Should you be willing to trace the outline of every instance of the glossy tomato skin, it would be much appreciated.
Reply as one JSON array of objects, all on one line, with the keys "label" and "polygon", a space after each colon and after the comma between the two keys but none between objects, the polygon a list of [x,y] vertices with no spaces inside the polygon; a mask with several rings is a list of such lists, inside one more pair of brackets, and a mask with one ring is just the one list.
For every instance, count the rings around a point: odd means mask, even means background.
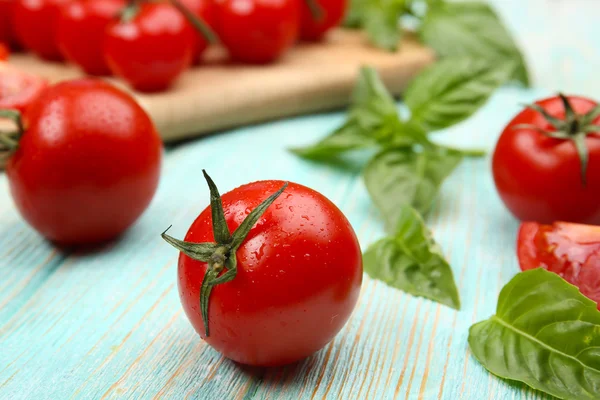
[{"label": "glossy tomato skin", "polygon": [[48,86],[48,81],[41,77],[35,75],[24,73],[10,66],[2,66],[0,69],[0,109],[11,109],[19,111],[23,113],[29,106]]},{"label": "glossy tomato skin", "polygon": [[16,0],[0,0],[0,42],[4,43],[8,45],[12,48],[18,47],[18,43],[15,31],[13,25],[13,12]]},{"label": "glossy tomato skin", "polygon": [[41,234],[50,240],[63,245],[76,245],[102,242],[116,237],[128,228],[142,213],[151,201],[158,183],[162,153],[162,144],[151,120],[131,96],[100,80],[94,79],[83,79],[60,83],[47,89],[28,109],[25,116],[26,131],[20,140],[16,152],[9,158],[6,169],[11,193],[18,209],[26,221]]},{"label": "glossy tomato skin", "polygon": [[[326,345],[346,323],[357,301],[362,279],[362,259],[358,241],[348,221],[338,208],[320,193],[301,185],[290,183],[283,193],[264,213],[237,252],[238,273],[232,281],[215,286],[211,294],[209,305],[210,336],[206,338],[199,306],[200,287],[207,265],[181,254],[179,261],[179,291],[184,310],[197,332],[214,348],[230,359],[245,364],[263,366],[272,366],[286,364],[305,358]],[[282,181],[260,181],[242,186],[222,196],[226,220],[232,233],[253,208],[284,185]],[[193,242],[214,241],[211,225],[211,210],[206,208],[188,230],[185,240]]]},{"label": "glossy tomato skin", "polygon": [[64,59],[59,49],[56,35],[58,27],[58,23],[61,7],[73,0],[17,0],[14,7],[13,18],[14,28],[20,43],[43,59],[51,61],[60,61]]},{"label": "glossy tomato skin", "polygon": [[[570,140],[561,140],[548,137],[532,129],[514,128],[517,124],[532,124],[541,128],[551,130],[551,126],[539,113],[525,108],[507,126],[502,133],[494,151],[492,165],[494,181],[498,192],[505,205],[519,220],[549,223],[558,220],[562,221],[595,224],[600,224],[600,146],[600,135],[587,135],[586,142],[589,152],[589,163],[587,169],[587,186],[582,185],[580,162],[574,143]],[[564,109],[560,98],[554,97],[536,102],[554,116],[563,119]],[[588,112],[597,104],[591,100],[573,96],[569,97],[576,112],[580,114]],[[593,122],[600,125],[600,117]]]},{"label": "glossy tomato skin", "polygon": [[125,5],[124,0],[87,0],[70,3],[63,8],[58,21],[57,39],[60,50],[66,59],[82,68],[87,74],[100,76],[105,75],[110,75],[111,72],[105,60],[103,49],[106,28],[110,22],[116,19],[118,14]]},{"label": "glossy tomato skin", "polygon": [[233,59],[239,62],[261,64],[272,62],[281,57],[296,41],[299,35],[300,7],[299,0],[221,0],[217,3],[218,11],[218,18],[217,22],[219,37]]},{"label": "glossy tomato skin", "polygon": [[323,12],[323,15],[321,19],[316,19],[312,14],[306,1],[302,1],[301,12],[301,24],[300,35],[301,39],[308,41],[317,41],[322,39],[327,32],[341,23],[345,14],[347,6],[347,0],[314,0],[321,8]]},{"label": "glossy tomato skin", "polygon": [[572,284],[578,287],[583,294],[597,303],[600,310],[600,227],[590,225],[556,222],[551,225],[544,225],[533,222],[524,222],[519,229],[517,244],[517,250],[520,267],[523,271],[540,267],[556,273]]},{"label": "glossy tomato skin", "polygon": [[165,3],[142,3],[138,14],[128,22],[114,21],[107,28],[104,46],[106,60],[112,72],[126,80],[137,90],[145,92],[152,92],[166,90],[191,65],[195,42],[195,33],[191,28],[184,16],[172,5]]},{"label": "glossy tomato skin", "polygon": [[[181,3],[186,7],[197,17],[211,28],[215,30],[216,20],[216,11],[214,3],[212,0],[182,0]],[[192,58],[194,64],[200,64],[202,61],[202,56],[206,49],[208,48],[209,44],[200,34],[194,30],[195,34],[195,45]],[[194,29],[196,28],[190,27]]]}]

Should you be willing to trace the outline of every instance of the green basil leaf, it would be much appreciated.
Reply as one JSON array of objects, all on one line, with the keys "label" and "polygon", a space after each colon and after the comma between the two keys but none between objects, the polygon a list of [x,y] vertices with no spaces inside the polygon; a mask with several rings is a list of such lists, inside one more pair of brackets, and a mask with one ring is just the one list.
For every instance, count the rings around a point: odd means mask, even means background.
[{"label": "green basil leaf", "polygon": [[380,78],[376,70],[370,67],[362,67],[360,73],[352,94],[349,119],[355,119],[363,128],[368,129],[380,126],[383,122],[390,119],[398,119],[398,115],[395,101]]},{"label": "green basil leaf", "polygon": [[494,11],[489,5],[478,2],[444,2],[430,6],[420,29],[420,35],[424,43],[430,46],[441,56],[467,56],[487,61],[491,63],[500,64],[508,63],[517,67],[512,71],[512,78],[519,80],[525,85],[529,86],[529,79],[524,59],[513,39]]},{"label": "green basil leaf", "polygon": [[378,47],[390,51],[396,51],[401,37],[401,31],[399,25],[399,21],[405,1],[391,0],[378,0],[376,1],[371,1],[364,11],[362,24],[371,42]]},{"label": "green basil leaf", "polygon": [[430,234],[418,212],[409,206],[400,207],[399,218],[395,235],[379,240],[368,248],[364,255],[364,270],[371,277],[382,281],[391,286],[417,296],[421,296],[438,302],[456,309],[460,309],[460,301],[458,293],[450,266],[444,258],[439,247],[432,238]]},{"label": "green basil leaf", "polygon": [[469,332],[469,344],[474,355],[484,367],[497,376],[523,382],[534,388],[563,399],[600,399],[600,314],[595,303],[581,294],[576,287],[571,285],[555,274],[542,269],[535,269],[517,274],[502,290],[499,297],[496,314],[487,320],[473,325]]},{"label": "green basil leaf", "polygon": [[318,159],[327,159],[348,151],[372,147],[379,144],[384,145],[392,140],[396,136],[402,125],[398,117],[396,106],[393,98],[390,94],[374,69],[365,66],[361,71],[356,85],[353,91],[348,119],[343,125],[331,134],[317,143],[311,146],[289,149],[295,154],[305,158]]},{"label": "green basil leaf", "polygon": [[470,58],[447,58],[432,65],[419,74],[411,83],[404,95],[405,104],[411,109],[411,120],[422,125],[428,131],[442,129],[457,123],[469,117],[485,103],[494,91],[507,80],[513,68],[507,63],[491,64],[487,62]]},{"label": "green basil leaf", "polygon": [[391,148],[378,153],[367,165],[364,172],[365,185],[374,203],[380,211],[385,222],[386,230],[391,233],[395,231],[398,219],[402,212],[402,205],[410,205],[423,214],[430,209],[443,181],[461,161],[462,157],[460,153],[442,148],[425,149],[420,152],[416,152],[411,148]]},{"label": "green basil leaf", "polygon": [[290,151],[295,154],[302,157],[312,159],[325,159],[333,157],[344,152],[354,150],[371,147],[377,145],[375,138],[369,136],[369,133],[364,129],[354,120],[349,120],[334,132],[317,143],[309,146],[296,148],[291,148]]}]

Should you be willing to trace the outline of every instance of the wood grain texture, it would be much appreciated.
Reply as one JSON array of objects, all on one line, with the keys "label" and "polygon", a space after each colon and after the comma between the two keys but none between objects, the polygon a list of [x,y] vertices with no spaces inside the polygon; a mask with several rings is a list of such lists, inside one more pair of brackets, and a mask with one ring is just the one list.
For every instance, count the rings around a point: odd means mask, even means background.
[{"label": "wood grain texture", "polygon": [[[433,52],[419,44],[416,40],[408,35],[404,37],[398,52],[387,52],[370,46],[361,32],[338,30],[328,35],[327,40],[321,43],[300,44],[289,52],[277,63],[258,66],[229,64],[219,49],[209,55],[206,64],[186,72],[169,91],[155,94],[133,93],[141,105],[148,111],[164,140],[169,141],[192,137],[215,131],[273,119],[342,107],[348,103],[350,94],[361,66],[370,65],[379,71],[388,88],[396,95],[401,93],[410,79],[420,70],[434,60]],[[22,70],[42,75],[54,81],[80,77],[81,73],[75,67],[57,63],[45,63],[30,55],[15,55],[9,62]],[[110,80],[122,88],[128,89],[121,81]]]},{"label": "wood grain texture", "polygon": [[[6,177],[0,177],[0,277],[0,399],[144,399],[148,398],[233,399],[499,399],[524,398],[524,388],[490,377],[468,352],[466,339],[469,325],[492,315],[499,290],[518,270],[513,248],[517,225],[494,194],[488,159],[465,161],[446,183],[428,222],[452,265],[464,305],[459,312],[424,299],[415,298],[365,277],[359,303],[349,323],[327,347],[308,359],[286,368],[256,369],[239,366],[220,356],[196,336],[182,311],[176,288],[176,251],[161,241],[159,233],[172,223],[175,236],[182,236],[195,216],[208,204],[209,194],[198,171],[206,167],[223,192],[248,181],[267,178],[287,179],[311,186],[333,200],[349,218],[364,248],[383,235],[382,225],[357,171],[328,168],[300,160],[285,151],[287,147],[308,143],[324,135],[342,121],[340,113],[297,118],[243,129],[168,149],[160,189],[148,212],[122,239],[89,253],[53,249],[20,220],[9,199]],[[524,101],[530,101],[539,94],[505,89],[480,113],[466,123],[451,129],[439,138],[457,145],[490,148],[494,143],[497,130]],[[528,398],[544,399],[540,393],[530,393]],[[253,156],[259,148],[261,157]]]},{"label": "wood grain texture", "polygon": [[[490,375],[474,360],[467,347],[468,326],[493,314],[499,290],[519,271],[513,247],[518,223],[507,213],[494,191],[489,158],[464,162],[447,181],[427,221],[452,266],[463,305],[459,312],[423,299],[414,298],[365,277],[359,303],[350,321],[331,343],[315,355],[295,365],[274,369],[248,369],[226,360],[199,339],[183,315],[176,288],[176,252],[160,240],[159,233],[173,223],[173,234],[181,238],[196,215],[208,204],[209,196],[199,171],[206,167],[224,192],[252,180],[272,178],[288,179],[314,187],[334,201],[348,216],[364,248],[382,236],[382,225],[357,171],[343,171],[301,161],[284,151],[287,147],[309,143],[333,130],[344,118],[339,112],[298,118],[245,128],[168,149],[158,195],[140,221],[120,240],[89,253],[56,250],[23,223],[10,200],[6,177],[0,174],[0,400],[125,399],[377,399],[474,400],[550,399],[518,383],[510,383]],[[544,90],[526,91],[504,88],[473,118],[440,134],[437,139],[458,146],[491,149],[502,126],[524,104],[559,89],[598,96],[600,81],[593,79],[600,51],[595,20],[600,4],[586,0],[532,0],[528,2],[493,0],[526,50],[536,84]]]}]

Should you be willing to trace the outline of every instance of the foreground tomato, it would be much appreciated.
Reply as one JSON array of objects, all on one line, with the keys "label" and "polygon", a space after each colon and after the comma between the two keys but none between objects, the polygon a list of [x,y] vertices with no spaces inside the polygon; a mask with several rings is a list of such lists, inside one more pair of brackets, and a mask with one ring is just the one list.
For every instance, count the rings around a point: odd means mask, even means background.
[{"label": "foreground tomato", "polygon": [[72,0],[16,0],[13,17],[14,28],[17,34],[19,41],[28,49],[32,51],[42,58],[51,61],[61,61],[63,57],[59,49],[56,35],[58,26],[58,21],[61,7]]},{"label": "foreground tomato", "polygon": [[521,269],[526,270],[541,267],[558,274],[573,285],[578,286],[582,294],[588,297],[600,305],[600,227],[594,226],[559,222],[549,225],[542,225],[531,222],[526,222],[521,225],[518,236],[518,256]]},{"label": "foreground tomato", "polygon": [[313,41],[322,39],[326,32],[339,25],[344,17],[347,5],[347,0],[302,0],[300,38],[306,40]]},{"label": "foreground tomato", "polygon": [[124,0],[86,0],[71,3],[64,7],[59,18],[57,37],[60,50],[68,60],[78,65],[89,75],[110,75],[110,70],[104,58],[103,47],[105,35],[105,30],[109,23],[116,18],[120,10],[122,10],[125,4]]},{"label": "foreground tomato", "polygon": [[594,101],[579,97],[571,97],[567,98],[558,96],[542,100],[519,113],[504,130],[497,144],[493,157],[493,174],[497,190],[508,209],[518,218],[524,221],[534,221],[544,223],[560,221],[600,224],[600,136],[594,132],[600,132],[600,109]]},{"label": "foreground tomato", "polygon": [[13,48],[18,46],[16,35],[14,31],[13,24],[13,12],[16,0],[0,0],[0,41],[8,45]]},{"label": "foreground tomato", "polygon": [[10,109],[24,112],[29,105],[33,102],[48,85],[48,83],[45,79],[38,76],[24,73],[9,66],[0,66],[0,109]]},{"label": "foreground tomato", "polygon": [[17,207],[24,218],[39,232],[50,240],[66,245],[95,243],[114,238],[128,228],[142,213],[150,202],[158,184],[162,147],[161,142],[149,117],[131,96],[100,80],[86,79],[61,83],[47,89],[27,110],[24,120],[27,129],[20,138],[15,153],[9,158],[6,170],[10,189]]},{"label": "foreground tomato", "polygon": [[183,243],[164,234],[166,240],[184,253],[179,258],[179,292],[185,312],[198,333],[213,347],[227,357],[240,363],[263,366],[281,365],[305,358],[326,345],[344,325],[356,304],[362,280],[362,261],[360,248],[350,223],[336,206],[321,194],[302,185],[277,181],[259,181],[242,186],[224,195],[221,208],[218,191],[209,177],[205,175],[211,189],[211,207],[205,209],[192,224]]},{"label": "foreground tomato", "polygon": [[104,45],[105,57],[112,72],[126,80],[137,90],[147,92],[161,91],[166,89],[191,65],[195,43],[195,33],[185,18],[174,6],[164,3],[142,3],[131,18],[124,21],[115,21],[108,26]]},{"label": "foreground tomato", "polygon": [[217,22],[219,37],[229,52],[232,58],[238,61],[249,63],[268,63],[277,59],[296,42],[299,32],[300,4],[298,0],[219,0]]}]

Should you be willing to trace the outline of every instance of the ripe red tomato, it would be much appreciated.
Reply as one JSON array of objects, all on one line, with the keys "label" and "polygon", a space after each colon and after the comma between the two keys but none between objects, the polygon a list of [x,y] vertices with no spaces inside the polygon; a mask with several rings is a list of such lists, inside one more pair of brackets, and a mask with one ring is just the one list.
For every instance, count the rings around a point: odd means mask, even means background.
[{"label": "ripe red tomato", "polygon": [[7,45],[1,42],[0,43],[0,61],[4,61],[8,60],[10,53],[9,49]]},{"label": "ripe red tomato", "polygon": [[533,222],[527,222],[522,224],[519,230],[517,248],[520,266],[523,271],[540,267],[556,273],[572,284],[578,287],[582,293],[600,305],[600,227],[596,226],[558,222],[551,225],[543,225]]},{"label": "ripe red tomato", "polygon": [[110,22],[117,18],[118,12],[126,6],[124,0],[86,0],[70,3],[63,8],[58,21],[57,40],[61,51],[69,61],[80,66],[88,75],[110,75],[110,70],[104,58],[103,47],[106,28]]},{"label": "ripe red tomato", "polygon": [[73,0],[16,0],[13,15],[13,24],[19,40],[25,47],[33,52],[43,59],[51,61],[59,61],[64,59],[59,49],[56,35],[61,7]]},{"label": "ripe red tomato", "polygon": [[24,73],[9,66],[2,66],[0,69],[0,109],[11,109],[23,112],[42,92],[48,86],[48,82],[44,78],[34,75]]},{"label": "ripe red tomato", "polygon": [[[359,244],[350,223],[335,205],[320,193],[299,184],[289,183],[281,195],[269,206],[256,223],[248,226],[249,231],[235,253],[237,260],[237,272],[231,280],[214,286],[209,294],[208,311],[209,336],[207,338],[200,303],[201,287],[208,265],[184,254],[180,254],[178,274],[179,291],[184,310],[199,335],[226,357],[244,364],[263,366],[272,366],[290,363],[304,358],[324,347],[346,323],[357,301],[362,280],[362,258]],[[222,196],[224,219],[230,232],[234,232],[258,205],[281,188],[284,182],[271,180],[246,184]],[[191,226],[185,238],[186,243],[216,242],[212,227],[212,210],[209,206],[198,217]],[[230,272],[231,253],[225,250],[225,265]],[[217,249],[210,258],[214,259]]]},{"label": "ripe red tomato", "polygon": [[14,48],[18,46],[17,40],[12,21],[13,17],[13,12],[16,0],[0,0],[0,42],[3,42]]},{"label": "ripe red tomato", "polygon": [[165,90],[191,65],[195,42],[195,33],[183,15],[172,5],[165,3],[140,3],[138,12],[133,18],[126,22],[122,21],[116,21],[108,25],[104,46],[105,56],[109,66],[114,74],[123,78],[139,91],[148,92]]},{"label": "ripe red tomato", "polygon": [[141,215],[151,201],[158,183],[163,146],[150,118],[131,96],[103,81],[95,79],[83,79],[60,83],[47,89],[29,108],[24,117],[26,130],[19,140],[18,147],[8,161],[6,169],[10,190],[18,209],[27,222],[48,239],[66,245],[95,243],[111,239],[122,233]]},{"label": "ripe red tomato", "polygon": [[229,52],[231,57],[238,61],[249,63],[268,63],[277,59],[296,42],[299,32],[300,9],[299,0],[219,0],[217,26],[220,39]]},{"label": "ripe red tomato", "polygon": [[[547,223],[559,220],[563,221],[596,224],[600,224],[600,142],[600,136],[589,132],[600,131],[597,104],[589,99],[571,96],[567,101],[574,113],[566,115],[564,101],[559,97],[552,97],[537,102],[535,106],[547,113],[547,118],[539,111],[528,108],[519,113],[506,127],[502,133],[495,149],[492,166],[494,179],[498,193],[506,206],[520,220]],[[594,110],[593,114],[583,115]],[[555,127],[552,123],[563,126]]]},{"label": "ripe red tomato", "polygon": [[[186,7],[198,18],[203,22],[209,26],[207,27],[214,29],[216,24],[215,19],[216,17],[214,4],[212,0],[181,0],[181,3]],[[200,64],[202,60],[202,55],[209,45],[208,41],[198,32],[196,32],[195,39],[195,46],[193,54],[193,64]],[[191,29],[195,29],[192,25]]]},{"label": "ripe red tomato", "polygon": [[[302,40],[314,41],[322,39],[326,32],[340,24],[346,12],[347,0],[303,0],[301,15],[301,21],[300,36]],[[309,2],[313,3],[312,8]]]}]

